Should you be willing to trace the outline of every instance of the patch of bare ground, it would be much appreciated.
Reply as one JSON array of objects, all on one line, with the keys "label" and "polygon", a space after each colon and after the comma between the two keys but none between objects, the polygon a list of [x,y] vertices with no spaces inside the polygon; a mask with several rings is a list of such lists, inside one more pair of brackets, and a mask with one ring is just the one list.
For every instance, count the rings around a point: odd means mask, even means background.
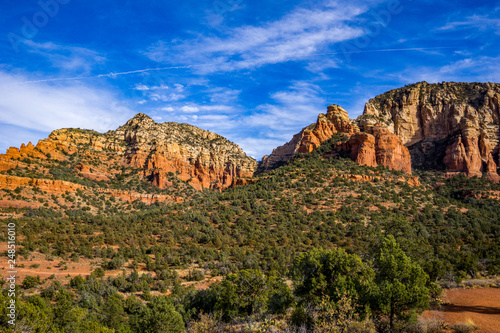
[{"label": "patch of bare ground", "polygon": [[[86,277],[90,275],[95,268],[101,267],[102,259],[89,259],[81,257],[76,261],[69,259],[63,259],[59,257],[55,257],[37,252],[33,252],[26,258],[19,256],[16,259],[17,283],[21,284],[27,276],[40,276],[42,283],[42,287],[48,287],[54,279],[66,286],[73,277],[80,275]],[[211,276],[209,272],[200,268],[198,265],[192,265],[188,268],[184,269],[175,269],[178,275],[181,280],[181,284],[187,287],[192,285],[197,289],[207,289],[211,284],[222,281],[223,276]],[[113,270],[105,270],[105,277],[116,277],[124,273],[129,274],[134,270],[131,268],[132,260],[125,263],[121,269]],[[187,281],[187,277],[193,269],[200,269],[205,272],[205,277],[200,281]],[[146,270],[145,264],[136,264],[136,270],[140,275],[145,274],[149,274],[154,277],[156,273]],[[9,269],[7,267],[7,258],[4,256],[5,260],[0,266],[0,280],[5,278]],[[0,254],[7,250],[6,242],[0,245]],[[161,294],[157,292],[151,292],[152,295]]]},{"label": "patch of bare ground", "polygon": [[444,321],[446,327],[451,328],[455,325],[472,321],[479,329],[474,332],[481,333],[496,333],[500,332],[500,288],[490,287],[485,288],[458,289],[444,289],[443,303],[440,309],[427,311],[421,316],[427,319],[438,318]]}]

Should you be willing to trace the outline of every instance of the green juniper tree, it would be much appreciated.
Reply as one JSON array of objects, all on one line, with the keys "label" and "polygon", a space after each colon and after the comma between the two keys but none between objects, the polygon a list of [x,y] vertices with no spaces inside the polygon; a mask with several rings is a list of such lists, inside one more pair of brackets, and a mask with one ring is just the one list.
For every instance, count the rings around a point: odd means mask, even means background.
[{"label": "green juniper tree", "polygon": [[379,289],[374,301],[374,308],[380,311],[381,313],[389,316],[391,332],[394,326],[394,321],[395,317],[402,317],[413,310],[422,310],[428,308],[429,300],[429,291],[427,285],[429,277],[418,264],[414,263],[400,248],[393,236],[391,235],[383,239],[380,249],[375,259],[376,275],[375,280]]}]

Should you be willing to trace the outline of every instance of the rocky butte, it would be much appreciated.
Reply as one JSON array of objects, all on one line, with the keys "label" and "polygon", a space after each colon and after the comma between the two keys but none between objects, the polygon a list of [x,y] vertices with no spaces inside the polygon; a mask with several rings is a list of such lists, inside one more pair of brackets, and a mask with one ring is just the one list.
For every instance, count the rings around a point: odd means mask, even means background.
[{"label": "rocky butte", "polygon": [[52,132],[47,139],[42,140],[35,146],[30,143],[17,148],[9,148],[6,154],[0,155],[0,171],[4,171],[17,167],[23,167],[31,158],[38,161],[55,160],[68,162],[71,155],[83,148],[88,156],[89,163],[68,164],[82,176],[95,180],[106,181],[117,178],[125,167],[137,170],[143,179],[160,188],[169,186],[168,175],[174,175],[198,189],[206,188],[223,189],[231,186],[235,178],[252,176],[258,163],[245,154],[240,147],[219,135],[190,125],[171,122],[159,124],[145,114],[138,114],[116,130],[105,133],[76,129],[61,129]]},{"label": "rocky butte", "polygon": [[262,169],[269,170],[292,159],[298,153],[309,152],[318,147],[320,143],[331,138],[334,133],[344,133],[349,139],[342,149],[347,150],[353,160],[361,164],[372,166],[383,165],[391,169],[403,171],[410,174],[412,169],[439,170],[444,171],[451,176],[462,173],[468,176],[485,176],[494,181],[500,181],[498,170],[499,161],[500,129],[499,118],[500,84],[492,83],[448,83],[432,84],[422,82],[389,91],[370,100],[365,106],[363,115],[354,120],[350,120],[346,111],[335,105],[329,106],[326,114],[320,114],[316,123],[310,125],[294,136],[291,141],[275,149],[272,154],[263,158]]},{"label": "rocky butte", "polygon": [[422,82],[387,92],[370,100],[365,107],[364,114],[358,118],[359,127],[366,130],[376,123],[381,124],[389,131],[395,133],[409,149],[412,159],[412,166],[419,169],[444,170],[450,175],[461,173],[471,176],[486,176],[492,180],[499,181],[500,177],[497,172],[499,161],[500,127],[499,118],[500,84],[492,83],[448,83],[432,84]]},{"label": "rocky butte", "polygon": [[[498,172],[500,140],[500,84],[488,83],[450,83],[430,84],[422,82],[387,92],[372,99],[366,105],[363,115],[354,120],[349,119],[348,113],[340,106],[330,105],[325,114],[320,114],[316,122],[304,128],[287,143],[263,158],[260,168],[265,172],[289,161],[297,154],[311,152],[335,135],[344,134],[345,140],[335,145],[333,149],[342,151],[358,163],[374,167],[379,165],[411,174],[412,169],[442,170],[451,176],[461,173],[471,176],[485,176],[494,181],[500,181]],[[112,189],[115,196],[124,197],[128,202],[137,199],[149,202],[159,201],[161,197],[149,198],[144,197],[145,190],[136,185],[122,188],[123,180],[135,175],[157,187],[170,189],[180,179],[198,190],[208,188],[221,190],[233,185],[251,183],[258,162],[245,154],[240,147],[219,135],[190,125],[171,122],[159,124],[145,114],[138,114],[118,129],[106,133],[77,129],[62,129],[54,131],[35,146],[30,143],[19,148],[11,148],[0,156],[0,189],[14,190],[29,183],[48,192],[53,188],[57,193],[73,192],[87,185],[80,179],[90,179],[102,189]]]},{"label": "rocky butte", "polygon": [[273,150],[272,154],[263,158],[261,167],[264,171],[272,169],[290,160],[298,153],[308,153],[319,147],[321,143],[331,138],[336,133],[344,134],[349,140],[343,144],[338,145],[337,149],[347,151],[353,160],[360,164],[371,166],[383,165],[391,169],[398,170],[411,174],[411,158],[408,150],[397,136],[379,124],[375,124],[361,133],[356,120],[350,120],[348,114],[341,106],[331,105],[327,109],[327,113],[319,115],[316,123],[306,127],[292,138],[288,143]]}]

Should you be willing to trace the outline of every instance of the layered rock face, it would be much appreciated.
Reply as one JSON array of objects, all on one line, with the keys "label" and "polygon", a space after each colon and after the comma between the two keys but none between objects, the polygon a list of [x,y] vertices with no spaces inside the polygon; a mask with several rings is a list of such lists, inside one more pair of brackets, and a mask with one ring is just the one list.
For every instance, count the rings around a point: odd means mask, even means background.
[{"label": "layered rock face", "polygon": [[262,169],[268,170],[280,165],[282,163],[290,161],[297,153],[308,153],[319,147],[321,143],[331,138],[336,133],[341,133],[345,135],[349,138],[348,142],[337,147],[338,150],[347,150],[353,160],[360,164],[376,167],[378,165],[382,165],[395,170],[399,170],[411,174],[411,163],[409,151],[398,137],[381,125],[367,127],[367,132],[360,132],[357,124],[352,120],[350,120],[346,111],[337,105],[330,105],[327,110],[327,114],[320,114],[316,123],[305,128],[299,133],[294,136],[292,140],[284,145],[276,148],[270,156],[264,156],[262,163]]},{"label": "layered rock face", "polygon": [[378,165],[383,165],[390,169],[401,171],[411,174],[411,159],[409,151],[398,137],[385,128],[378,125],[369,129],[370,133],[362,132],[351,136],[347,144],[352,159],[359,164],[375,167]]},{"label": "layered rock face", "polygon": [[327,113],[319,115],[316,123],[303,128],[301,132],[293,136],[292,140],[284,145],[274,149],[271,155],[263,157],[261,167],[265,171],[272,169],[283,163],[290,161],[297,153],[308,153],[319,147],[321,143],[331,138],[336,133],[343,133],[349,136],[355,133],[359,132],[359,128],[349,117],[348,113],[342,108],[336,105],[332,105],[327,107]]},{"label": "layered rock face", "polygon": [[496,181],[500,180],[497,170],[499,162],[498,157],[500,141],[500,84],[488,83],[452,83],[430,84],[422,82],[402,88],[390,91],[371,100],[366,104],[363,116],[358,118],[360,128],[366,131],[375,123],[380,122],[390,131],[396,134],[409,149],[412,156],[413,167],[418,168],[447,170],[451,175],[461,173],[471,176],[480,176],[484,173],[489,178]]},{"label": "layered rock face", "polygon": [[124,125],[115,130],[103,134],[92,131],[73,129],[56,130],[49,135],[48,139],[42,140],[35,147],[31,143],[18,149],[10,148],[6,154],[0,155],[0,172],[16,167],[24,159],[54,160],[67,161],[69,156],[83,148],[87,149],[95,165],[77,164],[73,167],[82,175],[93,180],[104,181],[114,178],[120,173],[120,168],[127,167],[140,170],[144,179],[161,188],[168,187],[168,173],[176,174],[178,178],[189,183],[197,189],[208,188],[221,189],[230,187],[236,177],[249,177],[253,175],[257,165],[256,161],[244,154],[240,147],[217,134],[186,124],[170,123],[157,123],[147,115],[138,114]]},{"label": "layered rock face", "polygon": [[170,172],[176,173],[180,179],[188,182],[197,189],[208,188],[222,189],[231,186],[234,178],[243,177],[251,177],[256,169],[257,162],[245,154],[240,147],[217,134],[186,124],[170,123],[157,124],[148,116],[140,114],[135,117],[116,130],[116,135],[123,138],[128,146],[124,156],[132,167],[145,169],[145,176],[150,178],[155,186],[166,188],[166,174]]}]

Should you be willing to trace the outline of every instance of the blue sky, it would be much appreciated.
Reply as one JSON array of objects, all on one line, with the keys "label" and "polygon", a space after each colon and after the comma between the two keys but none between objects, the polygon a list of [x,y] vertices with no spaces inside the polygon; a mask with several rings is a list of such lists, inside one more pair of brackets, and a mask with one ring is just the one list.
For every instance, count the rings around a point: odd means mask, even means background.
[{"label": "blue sky", "polygon": [[388,90],[420,81],[500,82],[500,1],[431,1],[421,0],[362,1],[206,0],[169,1],[163,0],[134,1],[32,0],[7,0],[0,3],[0,151],[31,141],[35,143],[57,128],[74,127],[93,129],[103,132],[118,127],[138,112],[146,113],[159,122],[169,121],[184,122],[218,133],[241,146],[250,155],[258,159],[289,139],[303,127],[315,121],[319,112],[325,112],[328,104],[340,104],[354,118],[361,114],[368,99]]}]

